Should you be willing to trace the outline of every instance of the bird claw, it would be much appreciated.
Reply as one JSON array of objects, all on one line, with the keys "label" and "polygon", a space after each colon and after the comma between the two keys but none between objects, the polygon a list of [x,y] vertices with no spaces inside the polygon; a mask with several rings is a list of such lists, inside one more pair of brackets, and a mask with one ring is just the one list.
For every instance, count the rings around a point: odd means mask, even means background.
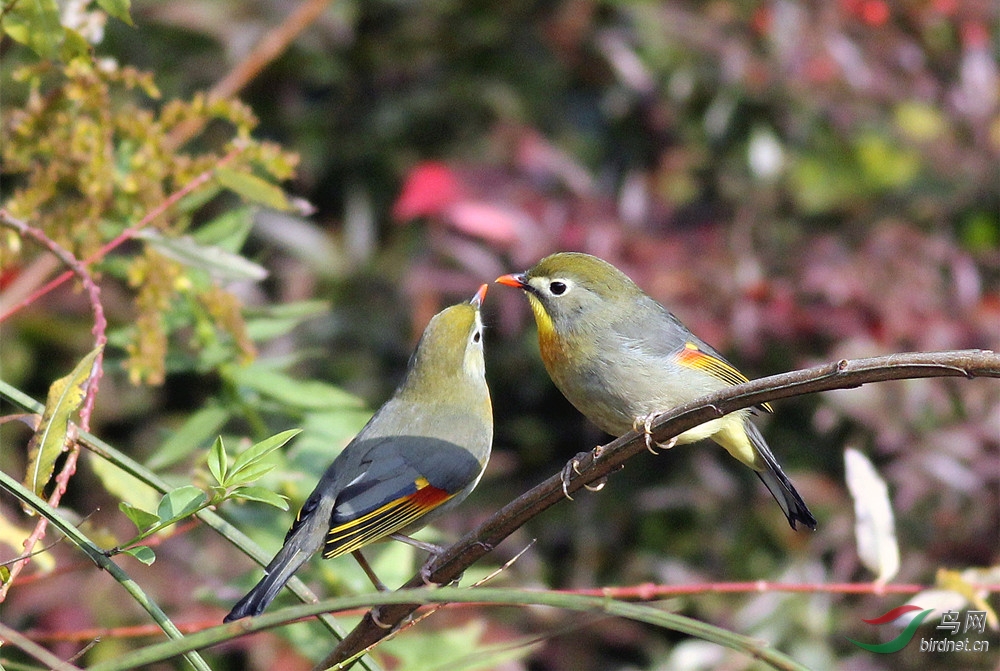
[{"label": "bird claw", "polygon": [[381,629],[385,630],[389,630],[393,628],[392,624],[383,623],[379,618],[377,613],[380,609],[377,607],[372,609],[369,613],[371,619],[375,625]]},{"label": "bird claw", "polygon": [[652,439],[652,422],[657,417],[657,413],[649,413],[647,416],[636,418],[633,423],[633,430],[637,432],[641,430],[644,435],[646,449],[655,456],[660,453],[653,448],[653,445],[664,450],[670,449],[676,445],[677,441],[677,437],[675,436],[665,443],[657,442]]},{"label": "bird claw", "polygon": [[431,579],[431,572],[427,564],[426,564],[420,568],[419,573],[421,579],[426,587],[435,588],[447,585],[457,585],[461,580],[465,573],[460,574],[446,583],[440,583]]},{"label": "bird claw", "polygon": [[431,574],[426,565],[420,568],[419,573],[421,579],[426,587],[436,587],[440,585],[432,580],[430,576]]},{"label": "bird claw", "polygon": [[573,501],[574,499],[569,493],[568,488],[569,482],[573,472],[580,473],[578,469],[579,463],[575,457],[563,467],[560,477],[562,485],[562,490],[564,495],[568,500]]},{"label": "bird claw", "polygon": [[[561,473],[561,478],[563,493],[566,498],[570,500],[574,500],[568,491],[568,487],[569,481],[573,474],[579,475],[583,475],[579,468],[581,460],[587,453],[581,452],[564,466]],[[583,485],[587,490],[595,492],[602,490],[608,479],[604,477],[599,480],[595,485],[587,484]],[[603,446],[597,445],[590,453],[594,462],[600,458],[604,450]]]}]

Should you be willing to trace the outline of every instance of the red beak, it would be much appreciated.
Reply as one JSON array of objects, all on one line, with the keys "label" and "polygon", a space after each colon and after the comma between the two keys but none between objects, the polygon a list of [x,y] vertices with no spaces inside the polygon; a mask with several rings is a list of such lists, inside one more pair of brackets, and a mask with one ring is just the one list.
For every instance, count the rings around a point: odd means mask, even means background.
[{"label": "red beak", "polygon": [[517,273],[513,274],[509,274],[498,277],[495,281],[498,283],[518,288],[525,289],[529,286],[526,277],[524,273]]},{"label": "red beak", "polygon": [[482,284],[476,293],[470,301],[471,304],[477,308],[481,307],[486,295],[488,288],[488,284]]}]

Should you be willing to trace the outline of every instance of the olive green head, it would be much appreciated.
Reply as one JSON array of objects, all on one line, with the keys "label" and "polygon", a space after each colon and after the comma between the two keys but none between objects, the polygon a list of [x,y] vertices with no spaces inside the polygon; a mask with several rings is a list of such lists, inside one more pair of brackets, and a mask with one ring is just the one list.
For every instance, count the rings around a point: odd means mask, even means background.
[{"label": "olive green head", "polygon": [[483,285],[471,301],[449,307],[434,316],[425,329],[411,358],[406,378],[400,391],[405,394],[416,394],[420,402],[447,402],[456,401],[471,388],[485,388],[485,368],[483,350],[483,330],[480,309],[488,285]]},{"label": "olive green head", "polygon": [[626,309],[644,294],[634,282],[614,266],[596,257],[587,254],[571,252],[559,252],[546,257],[525,273],[505,276],[497,280],[501,283],[522,288],[526,291],[541,332],[551,329],[562,332],[582,326],[581,322],[589,322],[593,325],[598,325],[618,310]]}]

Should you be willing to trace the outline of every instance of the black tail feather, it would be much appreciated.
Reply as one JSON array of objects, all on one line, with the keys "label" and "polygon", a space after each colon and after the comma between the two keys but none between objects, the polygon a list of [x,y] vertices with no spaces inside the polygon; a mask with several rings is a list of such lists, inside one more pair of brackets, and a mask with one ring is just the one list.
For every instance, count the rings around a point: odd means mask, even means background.
[{"label": "black tail feather", "polygon": [[293,529],[282,547],[265,569],[265,575],[233,608],[223,621],[228,622],[246,617],[260,615],[273,600],[299,567],[309,559],[322,541],[322,536],[313,539],[312,525],[306,524]]},{"label": "black tail feather", "polygon": [[776,500],[785,514],[792,529],[796,529],[796,521],[801,522],[814,531],[818,523],[777,462],[756,426],[747,420],[745,426],[749,437],[766,464],[768,470],[756,472],[758,476]]}]

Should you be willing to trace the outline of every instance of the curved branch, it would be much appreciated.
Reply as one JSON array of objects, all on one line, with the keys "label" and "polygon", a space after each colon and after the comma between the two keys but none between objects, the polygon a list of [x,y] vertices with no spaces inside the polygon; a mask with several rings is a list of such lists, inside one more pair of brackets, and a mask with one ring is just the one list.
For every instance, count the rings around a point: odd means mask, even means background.
[{"label": "curved branch", "polygon": [[[103,348],[107,341],[106,335],[107,323],[100,297],[100,291],[86,265],[40,230],[13,216],[5,208],[0,208],[0,225],[13,229],[23,237],[31,238],[43,246],[70,268],[70,272],[79,278],[87,294],[94,317],[94,323],[92,328],[97,354],[85,385],[85,396],[79,412],[80,428],[84,431],[88,430],[100,378],[103,372]],[[4,601],[11,586],[30,559],[35,545],[44,538],[48,521],[41,516],[32,532],[24,542],[24,554],[11,566],[9,575],[0,588],[0,602]],[[55,486],[48,500],[53,509],[58,506],[71,478],[75,474],[79,451],[77,442],[72,440],[61,471],[55,476]]]},{"label": "curved branch", "polygon": [[[95,282],[86,265],[50,238],[41,230],[31,226],[10,214],[6,209],[0,208],[0,225],[8,227],[18,232],[21,236],[33,239],[47,249],[68,267],[80,280],[87,294],[94,317],[92,332],[95,338],[94,349],[100,349],[95,360],[89,377],[86,384],[86,396],[80,411],[80,428],[85,431],[89,431],[89,422],[96,396],[99,380],[102,374],[103,348],[107,341],[106,335],[107,323],[100,297],[100,289]],[[59,504],[57,499],[53,505]]]},{"label": "curved branch", "polygon": [[[112,560],[84,534],[58,514],[55,509],[4,472],[0,470],[0,486],[5,490],[33,509],[48,522],[50,522],[91,560],[99,567],[109,573],[135,600],[152,618],[170,639],[183,639],[183,634],[164,612],[157,603],[146,594],[135,580]],[[212,671],[208,665],[196,651],[185,652],[185,658],[192,667],[198,671]]]},{"label": "curved branch", "polygon": [[[839,362],[763,378],[732,387],[663,413],[652,424],[653,439],[663,442],[698,425],[731,412],[770,401],[817,392],[858,387],[871,382],[932,377],[1000,377],[1000,356],[991,351],[967,350],[929,353],[909,353]],[[509,503],[456,543],[430,559],[420,572],[436,583],[446,584],[459,578],[465,570],[529,520],[564,499],[562,475],[556,474]],[[346,662],[375,645],[418,608],[419,603],[388,605],[373,609],[317,668],[325,669]],[[583,452],[575,458],[577,463],[565,489],[571,493],[620,469],[627,460],[646,450],[644,435],[631,431],[601,448],[601,458],[595,461],[593,452]],[[419,573],[400,589],[418,588],[425,584]]]}]

